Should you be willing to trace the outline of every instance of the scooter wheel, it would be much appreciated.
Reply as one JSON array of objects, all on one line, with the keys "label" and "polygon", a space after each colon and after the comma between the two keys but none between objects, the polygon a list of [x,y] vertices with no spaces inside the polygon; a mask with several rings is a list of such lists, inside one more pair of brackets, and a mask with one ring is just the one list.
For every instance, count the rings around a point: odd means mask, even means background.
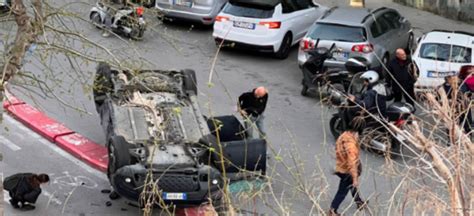
[{"label": "scooter wheel", "polygon": [[305,85],[303,85],[303,87],[301,91],[301,95],[303,96],[307,96],[308,94],[308,87]]}]

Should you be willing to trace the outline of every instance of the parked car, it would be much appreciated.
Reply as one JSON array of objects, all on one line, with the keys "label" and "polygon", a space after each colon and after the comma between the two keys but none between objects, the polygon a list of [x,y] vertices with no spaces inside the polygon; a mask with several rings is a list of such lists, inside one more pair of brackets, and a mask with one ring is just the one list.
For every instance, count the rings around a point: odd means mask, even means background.
[{"label": "parked car", "polygon": [[[182,205],[198,205],[212,199],[215,205],[220,205],[224,180],[223,172],[236,173],[245,170],[264,173],[266,164],[266,141],[262,139],[249,139],[238,119],[232,116],[205,118],[200,111],[197,100],[196,76],[194,70],[155,70],[129,71],[112,69],[106,64],[100,63],[94,81],[94,99],[106,137],[106,143],[109,157],[107,175],[115,191],[120,195],[130,200],[139,201],[141,195],[154,198],[153,200],[162,201],[167,204]],[[153,190],[160,194],[152,194]]]},{"label": "parked car", "polygon": [[310,29],[307,34],[301,42],[298,54],[298,62],[301,67],[309,59],[308,50],[312,49],[317,39],[320,39],[319,47],[325,47],[329,48],[335,42],[337,47],[343,51],[335,54],[333,59],[328,59],[324,64],[329,67],[344,67],[344,63],[350,58],[355,57],[364,57],[368,62],[371,68],[379,67],[382,63],[386,64],[392,59],[397,48],[405,48],[411,51],[413,44],[413,34],[410,22],[400,15],[396,10],[384,7],[379,8],[374,10],[361,8],[339,8],[335,7],[317,21]]},{"label": "parked car", "polygon": [[214,23],[216,15],[219,13],[227,1],[228,0],[156,0],[156,8],[161,12],[167,17],[171,17],[189,20],[195,21],[201,23],[205,25],[211,25]]},{"label": "parked car", "polygon": [[214,28],[213,37],[218,45],[224,40],[224,44],[233,44],[237,47],[261,51],[274,53],[277,58],[283,59],[287,58],[291,47],[303,38],[309,28],[328,8],[320,5],[310,0],[230,0],[216,18]]},{"label": "parked car", "polygon": [[417,67],[419,77],[415,85],[415,92],[425,92],[440,86],[444,81],[444,77],[448,75],[456,75],[462,71],[466,71],[470,67],[474,67],[474,57],[472,53],[474,46],[474,34],[472,33],[456,31],[434,30],[425,34],[419,38],[417,48],[413,55],[413,59]]}]

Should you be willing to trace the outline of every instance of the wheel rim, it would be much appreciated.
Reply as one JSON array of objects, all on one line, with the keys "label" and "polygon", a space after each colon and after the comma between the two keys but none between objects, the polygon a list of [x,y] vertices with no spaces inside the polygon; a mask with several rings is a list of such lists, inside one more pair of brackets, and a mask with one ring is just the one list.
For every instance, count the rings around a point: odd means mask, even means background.
[{"label": "wheel rim", "polygon": [[335,121],[334,126],[334,130],[338,135],[342,134],[343,129],[342,126],[342,120],[341,118],[337,118]]},{"label": "wheel rim", "polygon": [[284,54],[288,52],[290,48],[291,40],[291,39],[287,34],[286,39],[284,43],[284,46],[282,52],[283,50],[282,54],[283,52]]}]

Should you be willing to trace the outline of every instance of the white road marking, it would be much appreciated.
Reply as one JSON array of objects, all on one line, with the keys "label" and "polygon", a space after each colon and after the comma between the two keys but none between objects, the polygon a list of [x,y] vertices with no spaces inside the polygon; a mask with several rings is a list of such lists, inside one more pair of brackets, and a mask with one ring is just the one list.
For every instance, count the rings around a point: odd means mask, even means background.
[{"label": "white road marking", "polygon": [[61,201],[58,199],[52,194],[51,194],[48,192],[44,190],[43,191],[43,195],[47,197],[48,197],[49,201],[47,202],[52,202],[58,205],[62,205],[62,201]]},{"label": "white road marking", "polygon": [[108,180],[104,173],[101,172],[89,166],[68,153],[54,144],[45,139],[25,126],[8,115],[4,115],[4,119],[8,121],[10,123],[16,126],[27,134],[37,139],[38,141],[68,160],[84,169],[85,170],[90,173],[105,181],[109,181]]},{"label": "white road marking", "polygon": [[16,151],[21,150],[21,147],[20,147],[16,145],[11,141],[7,138],[1,135],[0,136],[0,143],[1,143],[9,148],[13,151]]}]

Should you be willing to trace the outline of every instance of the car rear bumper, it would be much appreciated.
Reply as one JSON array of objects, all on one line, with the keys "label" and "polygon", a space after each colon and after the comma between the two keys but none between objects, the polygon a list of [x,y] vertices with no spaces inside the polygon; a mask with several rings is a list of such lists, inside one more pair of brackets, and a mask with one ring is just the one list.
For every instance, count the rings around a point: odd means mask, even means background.
[{"label": "car rear bumper", "polygon": [[268,47],[272,47],[272,52],[277,52],[282,42],[283,37],[277,33],[281,30],[270,30],[266,31],[266,34],[249,32],[244,32],[236,30],[234,31],[232,30],[236,27],[227,27],[232,24],[227,23],[225,24],[218,22],[214,24],[213,38],[218,39],[225,39],[226,41],[230,41],[241,44],[244,44],[255,47],[264,47],[266,51]]},{"label": "car rear bumper", "polygon": [[219,11],[214,9],[205,13],[193,12],[186,11],[175,9],[169,9],[161,7],[157,4],[156,7],[160,12],[164,13],[165,16],[195,21],[201,23],[205,25],[211,25],[214,23],[215,17]]},{"label": "car rear bumper", "polygon": [[[198,205],[204,202],[208,201],[209,192],[213,193],[218,192],[219,188],[222,188],[222,181],[220,172],[213,168],[208,166],[204,166],[200,168],[167,169],[165,172],[153,171],[153,181],[158,182],[157,186],[158,190],[164,193],[182,193],[186,194],[186,200],[162,200],[167,204],[172,203],[179,206]],[[148,172],[143,166],[138,164],[121,167],[111,178],[111,182],[114,189],[118,194],[132,201],[138,201],[141,195],[144,190],[143,186]],[[212,179],[218,180],[218,184],[215,185],[211,183]]]},{"label": "car rear bumper", "polygon": [[[269,45],[265,46],[251,44],[235,41],[228,40],[224,40],[223,45],[223,46],[235,48],[239,49],[252,50],[256,51],[273,53],[274,51],[274,47],[273,45]],[[216,37],[215,40],[216,44],[220,45],[224,39]]]}]

